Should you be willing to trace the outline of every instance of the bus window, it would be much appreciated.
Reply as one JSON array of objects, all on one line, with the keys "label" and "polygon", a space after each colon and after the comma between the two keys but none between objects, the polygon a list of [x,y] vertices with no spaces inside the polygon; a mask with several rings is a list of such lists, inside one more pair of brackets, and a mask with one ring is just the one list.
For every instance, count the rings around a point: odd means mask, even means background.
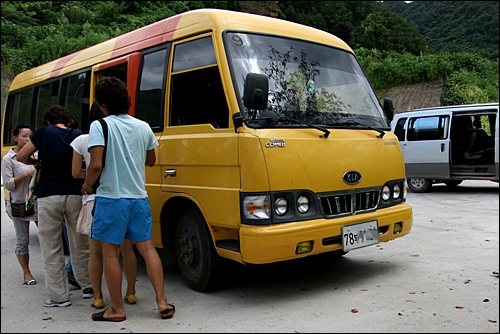
[{"label": "bus window", "polygon": [[42,126],[42,119],[43,111],[48,107],[55,104],[59,104],[58,99],[59,83],[59,79],[46,84],[45,84],[35,88],[34,105],[35,103],[35,130]]},{"label": "bus window", "polygon": [[63,79],[62,98],[62,105],[68,109],[72,116],[76,118],[79,122],[81,129],[87,129],[87,118],[89,107],[89,100],[90,92],[88,88],[90,79],[89,72],[85,72]]},{"label": "bus window", "polygon": [[12,138],[13,131],[14,127],[18,124],[32,124],[31,119],[31,103],[32,89],[27,89],[12,95],[10,95],[8,101],[4,120],[3,137],[3,145],[16,145]]},{"label": "bus window", "polygon": [[[211,66],[200,69],[172,74],[171,93],[171,114],[170,125],[177,126],[175,125],[211,124],[216,128],[227,128],[229,125],[229,111],[220,77],[220,74],[217,66]],[[184,70],[196,66],[208,65],[216,62],[212,43],[210,38],[206,37],[175,46],[173,67],[174,71],[179,70]]]},{"label": "bus window", "polygon": [[153,131],[161,131],[163,128],[163,122],[165,90],[166,57],[168,53],[168,47],[163,49],[144,54],[142,61],[142,68],[140,74],[140,83],[137,98],[135,116],[140,119],[145,121],[149,124]]}]

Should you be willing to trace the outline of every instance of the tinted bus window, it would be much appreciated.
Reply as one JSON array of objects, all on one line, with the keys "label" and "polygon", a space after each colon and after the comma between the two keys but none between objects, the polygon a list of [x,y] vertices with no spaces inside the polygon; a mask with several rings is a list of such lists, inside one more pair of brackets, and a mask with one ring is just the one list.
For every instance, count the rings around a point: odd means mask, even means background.
[{"label": "tinted bus window", "polygon": [[4,121],[4,136],[3,141],[4,145],[16,145],[12,138],[13,131],[14,127],[18,124],[31,124],[31,105],[32,89],[27,89],[13,95],[9,95],[8,104],[6,110]]},{"label": "tinted bus window", "polygon": [[35,130],[42,126],[42,118],[44,110],[48,107],[52,105],[59,104],[58,100],[59,80],[57,80],[40,86],[35,89]]},{"label": "tinted bus window", "polygon": [[175,49],[173,67],[173,71],[176,72],[192,68],[214,64],[216,64],[216,60],[215,53],[211,37],[205,37],[192,41],[177,45]]},{"label": "tinted bus window", "polygon": [[62,104],[68,109],[72,116],[76,118],[79,122],[81,129],[86,129],[87,113],[89,109],[89,92],[87,80],[87,73],[81,73],[64,79],[63,81],[62,98]]},{"label": "tinted bus window", "polygon": [[142,66],[142,71],[140,74],[140,84],[137,99],[135,116],[140,119],[146,121],[154,131],[161,131],[163,123],[164,99],[164,91],[166,67],[166,58],[168,49],[163,49],[143,55]]}]

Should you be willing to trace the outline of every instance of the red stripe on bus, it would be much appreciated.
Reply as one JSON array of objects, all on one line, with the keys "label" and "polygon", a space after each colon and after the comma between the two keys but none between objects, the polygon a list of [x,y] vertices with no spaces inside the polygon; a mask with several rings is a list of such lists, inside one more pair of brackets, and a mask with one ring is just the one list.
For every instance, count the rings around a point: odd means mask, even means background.
[{"label": "red stripe on bus", "polygon": [[137,51],[146,48],[166,42],[172,39],[182,15],[171,17],[136,30],[117,37],[117,40],[111,58],[117,57]]},{"label": "red stripe on bus", "polygon": [[58,76],[60,71],[64,68],[66,64],[84,50],[79,50],[81,51],[78,51],[69,55],[63,57],[59,60],[54,68],[51,73],[49,77],[49,78],[53,78]]}]

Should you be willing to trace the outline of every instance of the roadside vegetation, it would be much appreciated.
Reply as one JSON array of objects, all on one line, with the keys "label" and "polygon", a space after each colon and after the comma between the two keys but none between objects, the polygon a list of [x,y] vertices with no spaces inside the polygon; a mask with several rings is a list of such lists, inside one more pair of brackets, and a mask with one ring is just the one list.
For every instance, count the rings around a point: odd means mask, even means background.
[{"label": "roadside vegetation", "polygon": [[[442,105],[499,102],[498,25],[498,2],[468,2],[455,1],[441,2],[427,1],[407,3],[403,1],[378,2],[374,1],[140,1],[1,1],[1,19],[2,114],[6,91],[11,80],[18,73],[157,21],[186,11],[201,8],[218,8],[246,12],[275,17],[311,26],[334,34],[341,38],[353,48],[379,96],[392,87],[402,84],[440,81],[443,87]],[[438,20],[427,13],[437,10],[441,13],[447,12],[445,5],[453,9],[454,15],[444,15]],[[460,29],[457,41],[449,38],[454,32],[449,30]],[[414,9],[426,13],[425,20],[415,14]],[[400,15],[409,15],[419,22],[419,27],[411,20]],[[469,28],[464,30],[463,25],[456,22],[466,22]],[[429,40],[440,48],[429,46]],[[458,52],[451,52],[446,50],[465,50]],[[430,37],[423,35],[421,31],[427,32]],[[466,13],[476,13],[472,18]],[[475,28],[486,29],[479,32]]]}]

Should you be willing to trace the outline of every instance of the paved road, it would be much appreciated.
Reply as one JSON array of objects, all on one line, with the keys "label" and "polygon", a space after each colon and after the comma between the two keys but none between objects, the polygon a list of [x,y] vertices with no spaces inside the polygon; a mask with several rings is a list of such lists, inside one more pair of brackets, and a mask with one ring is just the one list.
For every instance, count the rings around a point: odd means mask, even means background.
[{"label": "paved road", "polygon": [[[420,194],[408,193],[408,202],[414,207],[414,226],[410,234],[400,239],[375,246],[353,251],[336,261],[320,257],[264,266],[237,266],[231,277],[233,281],[222,290],[210,293],[199,293],[188,288],[176,267],[165,267],[165,284],[169,302],[176,304],[177,312],[172,320],[161,320],[157,311],[152,288],[145,272],[144,263],[140,259],[137,286],[138,304],[126,305],[127,321],[120,323],[93,322],[90,317],[93,310],[77,289],[72,290],[72,306],[65,308],[46,308],[41,305],[46,297],[36,226],[32,225],[31,245],[32,271],[39,283],[35,286],[23,286],[21,272],[13,251],[15,238],[11,220],[5,215],[2,190],[1,252],[1,332],[121,332],[353,332],[391,333],[408,332],[434,333],[459,332],[499,333],[499,282],[498,277],[499,263],[499,187],[497,183],[486,181],[466,181],[453,191],[443,186],[434,186],[432,193]],[[105,301],[110,302],[105,291]]]}]

